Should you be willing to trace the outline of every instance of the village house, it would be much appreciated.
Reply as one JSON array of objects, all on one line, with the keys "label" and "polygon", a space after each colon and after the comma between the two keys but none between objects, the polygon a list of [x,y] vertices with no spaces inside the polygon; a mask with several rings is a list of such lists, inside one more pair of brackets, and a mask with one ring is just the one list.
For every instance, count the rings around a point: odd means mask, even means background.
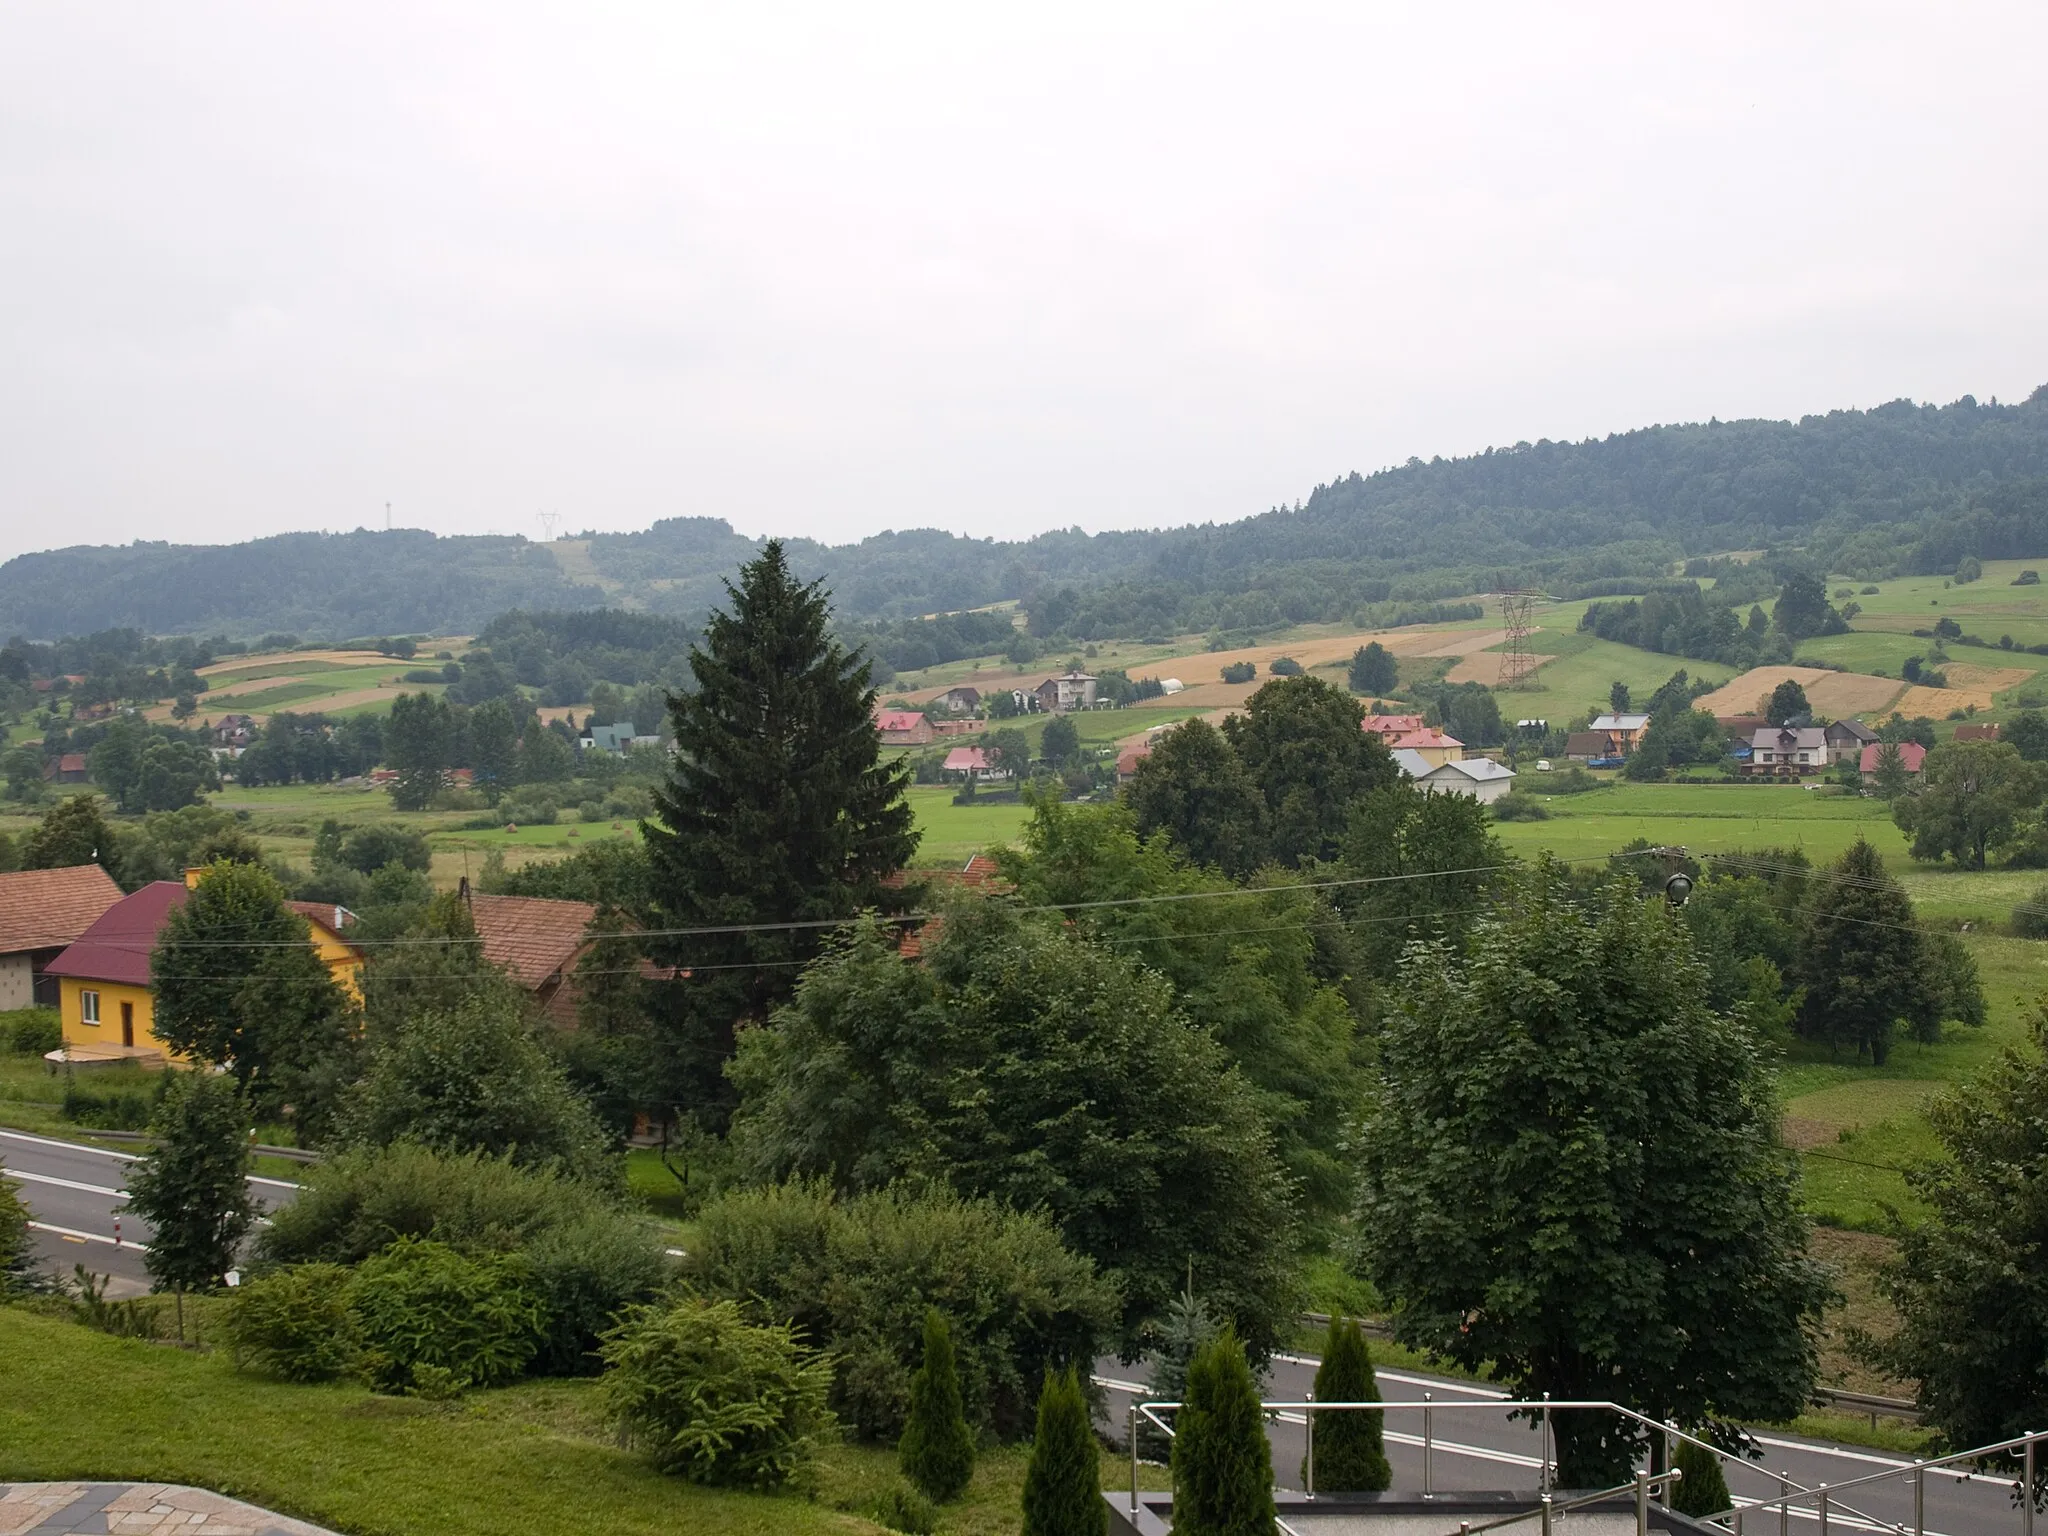
[{"label": "village house", "polygon": [[1796,777],[1803,773],[1818,772],[1827,766],[1829,760],[1824,729],[1816,727],[1767,727],[1756,732],[1750,742],[1752,754],[1749,770],[1752,775],[1763,776]]},{"label": "village house", "polygon": [[[1864,746],[1858,761],[1859,772],[1865,785],[1872,785],[1877,781],[1879,764],[1884,748],[1882,742]],[[1901,765],[1908,776],[1918,777],[1923,771],[1927,749],[1915,742],[1902,742],[1898,746]]]},{"label": "village house", "polygon": [[1638,745],[1652,718],[1646,713],[1605,713],[1597,716],[1589,722],[1588,730],[1607,737],[1608,749],[1602,756],[1625,756]]},{"label": "village house", "polygon": [[1463,742],[1440,729],[1424,727],[1393,738],[1387,742],[1391,749],[1414,753],[1434,768],[1463,758]]},{"label": "village house", "polygon": [[1148,734],[1145,738],[1125,745],[1119,752],[1115,767],[1118,785],[1129,783],[1135,776],[1139,766],[1150,754],[1155,743],[1155,737]]},{"label": "village house", "polygon": [[[576,1029],[580,996],[574,972],[595,941],[588,930],[598,911],[593,904],[578,901],[469,892],[463,888],[484,959],[510,974],[535,1000],[541,1013],[559,1028]],[[649,977],[661,973],[643,961],[640,972]]]},{"label": "village house", "polygon": [[259,726],[251,715],[231,712],[213,725],[212,732],[215,749],[237,756],[252,743]]},{"label": "village house", "polygon": [[1061,713],[1076,709],[1092,708],[1096,702],[1098,679],[1075,670],[1043,681],[1035,690],[1040,710],[1048,712]]},{"label": "village house", "polygon": [[930,703],[935,707],[953,714],[972,714],[980,709],[983,697],[977,688],[966,685],[958,685],[944,691],[933,698]]},{"label": "village house", "polygon": [[46,781],[61,784],[86,783],[90,775],[86,755],[79,753],[65,753],[45,760],[43,768],[43,776]]},{"label": "village house", "polygon": [[1990,723],[1959,724],[1952,739],[1958,743],[1978,741],[1996,741],[2000,739],[2000,727],[1998,723]]},{"label": "village house", "polygon": [[1877,733],[1858,720],[1840,720],[1825,726],[1823,732],[1829,765],[1859,761],[1865,748],[1879,740]]},{"label": "village house", "polygon": [[0,874],[0,1012],[37,1006],[56,1007],[59,1001],[59,982],[46,969],[66,947],[77,941],[106,911],[122,899],[119,887],[100,865],[85,865]]},{"label": "village house", "polygon": [[629,749],[641,749],[659,746],[659,737],[640,734],[631,720],[611,724],[587,727],[578,744],[585,750],[593,750],[611,753],[622,753]]},{"label": "village house", "polygon": [[[151,958],[164,924],[208,871],[192,868],[183,881],[156,881],[113,903],[47,966],[47,974],[58,979],[64,1060],[81,1063],[127,1061],[157,1067],[181,1059],[155,1035]],[[308,940],[337,983],[359,998],[363,954],[343,936],[354,915],[335,904],[292,902],[286,904],[308,923]]]},{"label": "village house", "polygon": [[987,756],[988,749],[977,746],[961,746],[950,749],[941,764],[941,772],[946,775],[956,775],[964,780],[1002,780],[1013,777],[1009,770],[991,765]]},{"label": "village house", "polygon": [[1585,763],[1606,758],[1610,755],[1610,739],[1606,733],[1591,731],[1567,733],[1565,755],[1569,760]]},{"label": "village house", "polygon": [[883,746],[915,746],[930,745],[936,734],[931,723],[922,712],[907,710],[885,710],[877,710],[874,718]]},{"label": "village house", "polygon": [[988,729],[989,721],[976,716],[931,721],[935,736],[941,738],[962,736],[982,733]]},{"label": "village house", "polygon": [[1425,729],[1424,717],[1419,714],[1366,714],[1361,723],[1361,727],[1365,732],[1382,736],[1391,745],[1394,739],[1421,731]]},{"label": "village house", "polygon": [[1403,773],[1425,792],[1458,794],[1486,803],[1496,800],[1512,789],[1515,772],[1487,757],[1463,758],[1441,762],[1432,761],[1412,748],[1398,747],[1391,750],[1394,761]]}]

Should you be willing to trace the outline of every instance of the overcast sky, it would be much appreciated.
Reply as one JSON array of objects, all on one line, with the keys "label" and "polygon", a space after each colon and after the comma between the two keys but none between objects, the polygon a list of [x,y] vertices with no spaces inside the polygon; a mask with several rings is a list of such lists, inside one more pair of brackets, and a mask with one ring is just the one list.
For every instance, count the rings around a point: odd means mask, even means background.
[{"label": "overcast sky", "polygon": [[2016,398],[2048,379],[2048,6],[1991,4],[1220,6],[617,4],[15,2],[0,10],[0,555],[76,542],[228,539],[396,522],[446,533],[632,528],[678,513],[843,542],[888,527],[937,526],[983,535],[1237,519],[1355,468],[1706,416],[1780,416],[1894,399]]}]

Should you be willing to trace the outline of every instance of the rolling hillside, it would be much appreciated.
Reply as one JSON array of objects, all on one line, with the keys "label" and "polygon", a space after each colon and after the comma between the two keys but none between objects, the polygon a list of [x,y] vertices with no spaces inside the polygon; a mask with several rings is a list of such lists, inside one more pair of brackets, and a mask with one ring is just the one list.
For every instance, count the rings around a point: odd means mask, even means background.
[{"label": "rolling hillside", "polygon": [[[1940,408],[1904,402],[1801,419],[1656,426],[1576,444],[1545,441],[1337,478],[1297,504],[1229,524],[1087,535],[1071,529],[1012,543],[923,530],[884,533],[848,546],[791,540],[795,565],[831,583],[841,614],[854,619],[955,610],[1073,590],[1096,605],[1160,633],[1353,620],[1363,604],[1453,595],[1508,584],[1542,584],[1563,595],[1664,574],[1685,553],[1798,545],[1831,570],[1872,577],[1950,569],[1963,553],[1990,559],[2048,549],[2048,385],[2017,406],[1964,399]],[[452,537],[407,530],[285,535],[227,547],[145,543],[30,553],[0,565],[0,633],[39,639],[121,624],[158,634],[295,635],[312,639],[473,631],[504,610],[626,605],[694,620],[721,596],[721,579],[759,547],[718,518],[669,518],[640,533],[596,535],[541,544],[510,537]],[[81,625],[82,595],[90,594],[91,624]]]}]

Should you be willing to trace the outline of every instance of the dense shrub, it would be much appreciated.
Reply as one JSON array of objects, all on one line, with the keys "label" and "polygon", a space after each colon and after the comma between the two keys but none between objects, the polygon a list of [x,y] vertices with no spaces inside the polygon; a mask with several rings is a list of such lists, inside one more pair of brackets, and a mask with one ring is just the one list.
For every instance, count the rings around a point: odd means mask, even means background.
[{"label": "dense shrub", "polygon": [[690,1298],[667,1307],[639,1307],[605,1337],[603,1354],[606,1370],[599,1389],[606,1414],[628,1439],[646,1449],[660,1469],[700,1483],[765,1489],[808,1478],[818,1441],[833,1423],[827,1403],[831,1373],[829,1363],[802,1348],[792,1327],[750,1324],[734,1302]]},{"label": "dense shrub", "polygon": [[59,1013],[54,1009],[32,1007],[0,1012],[0,1052],[39,1056],[62,1046],[61,1020]]},{"label": "dense shrub", "polygon": [[898,1447],[903,1474],[922,1491],[941,1503],[957,1498],[973,1476],[975,1442],[964,1415],[951,1336],[943,1314],[935,1308],[928,1308],[925,1315],[922,1364],[911,1382],[911,1401],[906,1425]]},{"label": "dense shrub", "polygon": [[33,1250],[28,1223],[30,1219],[29,1211],[20,1198],[17,1185],[0,1178],[0,1297],[18,1288],[32,1265]]},{"label": "dense shrub", "polygon": [[1513,790],[1491,803],[1490,809],[1496,821],[1538,821],[1550,818],[1551,812],[1537,797],[1524,791]]},{"label": "dense shrub", "polygon": [[886,1528],[910,1536],[934,1536],[938,1529],[938,1510],[932,1500],[917,1489],[906,1484],[891,1486],[880,1498],[873,1512],[874,1520]]},{"label": "dense shrub", "polygon": [[1031,1424],[1037,1386],[1048,1368],[1090,1362],[1115,1325],[1120,1298],[1086,1258],[1069,1252],[1042,1214],[1018,1214],[993,1201],[962,1199],[942,1190],[889,1189],[836,1202],[822,1184],[791,1183],[729,1194],[705,1207],[691,1261],[693,1276],[706,1291],[738,1301],[761,1321],[792,1322],[808,1342],[834,1356],[833,1405],[864,1439],[894,1439],[904,1427],[927,1307],[937,1307],[949,1320],[965,1414],[970,1424],[1013,1438]]},{"label": "dense shrub", "polygon": [[2011,927],[2015,935],[2028,938],[2048,938],[2048,884],[2035,887],[2022,903],[2012,908]]},{"label": "dense shrub", "polygon": [[259,1237],[258,1260],[273,1263],[359,1263],[395,1237],[433,1238],[479,1254],[519,1252],[544,1310],[543,1332],[530,1368],[557,1375],[593,1370],[596,1341],[625,1307],[655,1295],[670,1267],[651,1228],[591,1188],[553,1173],[529,1171],[483,1155],[448,1156],[406,1143],[391,1147],[348,1152],[312,1170],[298,1199],[273,1213],[273,1224]]},{"label": "dense shrub", "polygon": [[1274,659],[1268,666],[1268,670],[1271,675],[1277,677],[1299,676],[1304,670],[1301,664],[1290,656],[1282,656]]},{"label": "dense shrub", "polygon": [[363,1347],[358,1366],[378,1390],[438,1394],[467,1387],[497,1385],[520,1376],[537,1351],[544,1336],[546,1313],[529,1265],[519,1254],[472,1257],[442,1242],[403,1237],[359,1266],[349,1289],[350,1307]]},{"label": "dense shrub", "polygon": [[117,1086],[118,1078],[133,1077],[133,1072],[120,1071],[116,1081],[98,1080],[93,1087],[82,1087],[75,1078],[68,1076],[59,1107],[61,1117],[78,1125],[99,1129],[131,1131],[145,1129],[150,1121],[156,1098],[153,1088],[140,1086],[127,1087]]},{"label": "dense shrub", "polygon": [[1248,660],[1227,664],[1220,669],[1221,680],[1226,683],[1244,683],[1252,681],[1256,675],[1256,665]]},{"label": "dense shrub", "polygon": [[285,1267],[246,1281],[233,1293],[226,1326],[238,1356],[289,1381],[306,1382],[332,1379],[353,1369],[357,1354],[356,1329],[349,1308],[349,1290],[354,1275],[346,1266],[315,1263]]},{"label": "dense shrub", "polygon": [[1273,1468],[1255,1384],[1241,1344],[1227,1328],[1196,1354],[1189,1368],[1185,1401],[1176,1416],[1172,1458],[1174,1528],[1194,1536],[1231,1536],[1274,1529]]}]

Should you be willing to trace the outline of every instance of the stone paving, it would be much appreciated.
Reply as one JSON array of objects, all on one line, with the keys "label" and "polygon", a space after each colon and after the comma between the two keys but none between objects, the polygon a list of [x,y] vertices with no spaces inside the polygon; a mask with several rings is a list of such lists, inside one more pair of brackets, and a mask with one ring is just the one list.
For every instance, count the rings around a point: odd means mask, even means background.
[{"label": "stone paving", "polygon": [[334,1536],[324,1529],[198,1488],[161,1484],[69,1482],[0,1484],[0,1536],[117,1536],[122,1533],[174,1536]]}]

